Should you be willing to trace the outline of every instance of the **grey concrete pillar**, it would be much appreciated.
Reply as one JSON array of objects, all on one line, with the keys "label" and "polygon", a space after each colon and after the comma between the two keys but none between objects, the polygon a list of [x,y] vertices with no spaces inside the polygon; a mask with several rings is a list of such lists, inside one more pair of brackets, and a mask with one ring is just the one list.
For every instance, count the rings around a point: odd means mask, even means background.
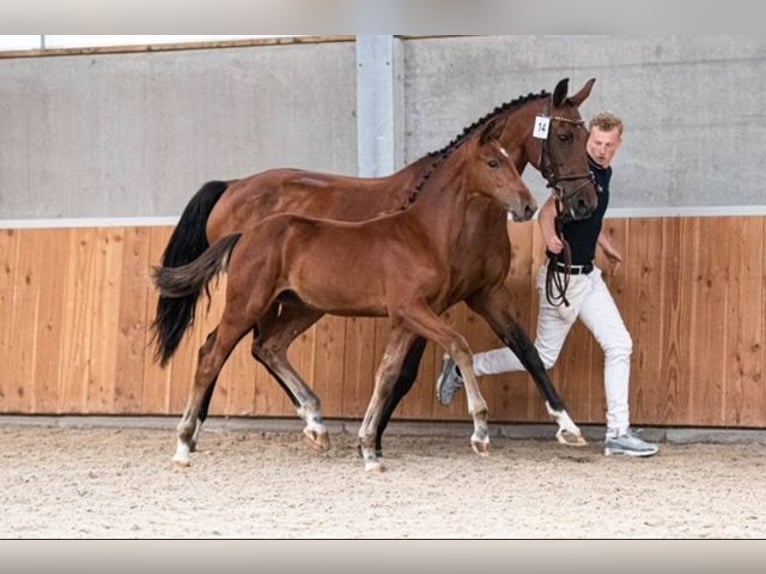
[{"label": "grey concrete pillar", "polygon": [[390,35],[362,35],[356,37],[357,69],[357,142],[358,174],[363,177],[379,177],[391,174],[403,164],[402,128],[403,124],[403,95],[401,75],[401,48],[397,39]]}]

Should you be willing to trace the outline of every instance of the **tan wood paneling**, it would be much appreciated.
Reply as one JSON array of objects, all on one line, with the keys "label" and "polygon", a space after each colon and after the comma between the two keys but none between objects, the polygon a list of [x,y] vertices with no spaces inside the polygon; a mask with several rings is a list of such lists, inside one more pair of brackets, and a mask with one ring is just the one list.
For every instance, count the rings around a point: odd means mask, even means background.
[{"label": "tan wood paneling", "polygon": [[[0,413],[178,414],[183,410],[192,384],[198,348],[215,325],[223,309],[225,276],[212,291],[212,301],[200,300],[196,323],[165,370],[155,364],[149,326],[155,315],[156,295],[150,279],[150,266],[157,263],[172,230],[168,227],[3,230],[0,234],[0,342]],[[605,229],[626,259],[620,271],[606,278],[633,338],[631,409],[635,425],[674,425],[766,427],[766,344],[766,216],[740,217],[618,219],[605,221]],[[287,356],[322,400],[325,417],[362,418],[372,391],[374,374],[388,337],[387,319],[326,317],[296,339]],[[296,410],[279,385],[251,356],[251,336],[245,337],[221,373],[210,414],[233,416],[294,416]],[[575,325],[550,376],[573,416],[579,423],[603,423],[605,405],[603,387],[603,353],[585,328]],[[534,340],[538,299],[535,281],[544,253],[536,223],[508,225],[514,250],[508,283],[514,293],[513,310]],[[550,421],[534,384],[526,372],[483,377],[481,384],[494,422]],[[416,420],[469,420],[462,393],[450,407],[440,406],[434,397],[434,379],[440,367],[443,350],[428,343],[414,388],[397,410],[396,418]],[[482,320],[461,303],[444,316],[465,334],[474,352],[495,348],[500,341]],[[606,270],[606,261],[600,255],[597,261]]]}]

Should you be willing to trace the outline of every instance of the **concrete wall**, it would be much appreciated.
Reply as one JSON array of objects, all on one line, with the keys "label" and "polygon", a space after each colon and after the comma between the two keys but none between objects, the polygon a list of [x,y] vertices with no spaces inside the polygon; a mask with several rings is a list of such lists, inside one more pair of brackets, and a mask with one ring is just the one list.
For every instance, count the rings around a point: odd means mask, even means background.
[{"label": "concrete wall", "polygon": [[354,42],[338,42],[205,50],[82,55],[0,60],[0,219],[177,216],[193,193],[205,180],[241,177],[273,166],[294,166],[352,174],[356,172],[355,59]]},{"label": "concrete wall", "polygon": [[[357,54],[352,41],[197,50],[0,59],[0,220],[96,217],[176,217],[196,189],[208,179],[238,177],[278,165],[352,174],[357,172]],[[396,129],[397,165],[443,146],[466,126],[502,103],[529,92],[550,91],[561,77],[569,77],[572,92],[593,76],[597,79],[591,98],[584,104],[584,116],[606,108],[620,112],[626,122],[625,144],[615,163],[613,207],[634,209],[712,206],[763,207],[766,203],[760,173],[766,134],[763,95],[766,91],[766,43],[751,37],[543,36],[397,38],[394,76]],[[546,194],[540,175],[529,169],[525,175],[540,199]]]},{"label": "concrete wall", "polygon": [[[766,43],[762,38],[719,36],[703,37],[591,36],[500,36],[405,41],[406,156],[407,162],[443,145],[469,124],[501,103],[530,92],[552,91],[559,78],[570,77],[570,92],[578,89],[590,78],[596,78],[593,92],[582,108],[585,118],[605,108],[620,113],[626,124],[624,144],[615,161],[613,207],[634,208],[766,205],[762,173],[763,154],[766,149]],[[541,179],[535,171],[524,175],[541,197],[545,195]]]}]

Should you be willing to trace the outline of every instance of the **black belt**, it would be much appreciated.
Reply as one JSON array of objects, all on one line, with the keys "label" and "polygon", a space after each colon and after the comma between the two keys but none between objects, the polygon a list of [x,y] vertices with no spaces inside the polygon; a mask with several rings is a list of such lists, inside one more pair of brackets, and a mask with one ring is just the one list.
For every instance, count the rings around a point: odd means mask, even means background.
[{"label": "black belt", "polygon": [[561,273],[565,273],[571,275],[586,275],[593,271],[594,267],[593,262],[582,265],[572,265],[567,269],[566,265],[560,262],[556,262],[556,268],[557,272]]}]

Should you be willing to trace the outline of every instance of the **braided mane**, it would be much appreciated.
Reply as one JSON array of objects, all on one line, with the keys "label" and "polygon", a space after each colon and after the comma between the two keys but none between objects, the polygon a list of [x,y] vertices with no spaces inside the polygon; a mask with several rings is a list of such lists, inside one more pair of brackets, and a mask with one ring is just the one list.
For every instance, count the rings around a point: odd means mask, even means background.
[{"label": "braided mane", "polygon": [[521,96],[511,101],[504,103],[482,117],[469,126],[465,127],[462,132],[445,146],[438,150],[430,152],[425,156],[429,158],[435,158],[428,169],[423,173],[420,180],[413,191],[408,195],[407,203],[400,208],[402,210],[407,209],[410,205],[416,201],[425,183],[430,177],[434,171],[452,152],[458,148],[478,129],[484,126],[490,121],[503,114],[509,113],[527,102],[549,96],[551,94],[543,89],[539,94],[529,93],[525,96]]}]

